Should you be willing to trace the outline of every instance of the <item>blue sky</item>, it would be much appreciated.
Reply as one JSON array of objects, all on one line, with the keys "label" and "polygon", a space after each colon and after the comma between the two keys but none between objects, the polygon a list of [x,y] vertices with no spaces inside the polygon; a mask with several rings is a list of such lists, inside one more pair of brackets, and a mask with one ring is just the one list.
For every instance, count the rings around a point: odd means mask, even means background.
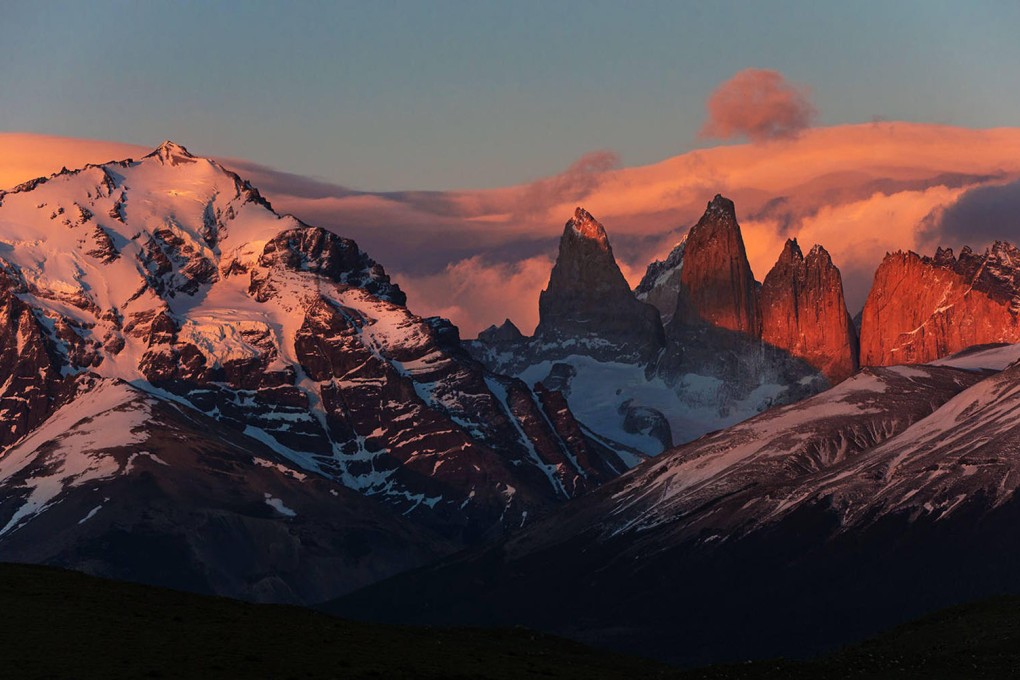
[{"label": "blue sky", "polygon": [[697,137],[705,118],[705,100],[717,85],[744,68],[775,68],[793,82],[810,86],[820,126],[869,121],[876,117],[980,127],[1020,125],[1020,2],[875,2],[416,2],[244,3],[130,2],[16,2],[4,1],[0,31],[0,129],[124,141],[154,146],[168,136],[206,155],[235,156],[351,186],[375,190],[477,188],[518,183],[560,171],[584,153],[600,149],[617,151],[625,165],[644,164],[715,142]]}]

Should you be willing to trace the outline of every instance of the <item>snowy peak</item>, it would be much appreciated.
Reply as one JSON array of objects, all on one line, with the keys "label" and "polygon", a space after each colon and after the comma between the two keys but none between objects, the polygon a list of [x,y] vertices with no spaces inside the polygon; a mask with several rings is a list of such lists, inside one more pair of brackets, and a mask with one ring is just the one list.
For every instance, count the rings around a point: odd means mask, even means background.
[{"label": "snowy peak", "polygon": [[157,159],[163,163],[167,163],[171,165],[194,162],[196,159],[185,147],[170,140],[166,140],[155,149],[144,157]]},{"label": "snowy peak", "polygon": [[[471,537],[512,524],[600,481],[557,452],[575,444],[570,412],[555,411],[562,432],[551,426],[535,393],[471,361],[449,321],[417,317],[404,306],[406,295],[354,241],[274,211],[249,182],[211,160],[193,156],[181,146],[168,141],[146,157],[68,171],[4,195],[0,210],[0,417],[0,452],[44,423],[64,401],[75,398],[77,378],[91,375],[128,382],[204,414],[238,433],[238,442],[257,441],[311,474],[345,484],[453,537]],[[610,254],[589,238],[571,241],[613,267],[624,289],[626,285]]]},{"label": "snowy peak", "polygon": [[600,249],[607,252],[610,248],[608,236],[602,224],[595,219],[591,214],[581,207],[577,207],[573,218],[567,222],[564,233],[565,238],[568,234],[596,243]]},{"label": "snowy peak", "polygon": [[[406,304],[406,296],[396,283],[392,283],[382,267],[361,250],[353,240],[341,237],[322,228],[303,226],[299,228],[283,231],[266,244],[258,260],[260,267],[267,269],[278,266],[297,272],[306,271],[325,277],[334,282],[360,287],[379,298],[398,305]],[[250,291],[260,300],[269,299],[275,291],[272,285],[267,283],[260,270],[252,270]]]}]

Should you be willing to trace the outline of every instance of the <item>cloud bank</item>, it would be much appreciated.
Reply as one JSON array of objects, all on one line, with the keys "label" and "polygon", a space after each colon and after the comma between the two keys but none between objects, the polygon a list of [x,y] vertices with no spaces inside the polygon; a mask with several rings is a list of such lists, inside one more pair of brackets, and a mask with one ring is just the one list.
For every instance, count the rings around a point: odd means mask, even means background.
[{"label": "cloud bank", "polygon": [[706,104],[708,118],[700,133],[704,137],[728,139],[744,136],[754,142],[793,137],[809,126],[817,113],[810,100],[807,87],[792,85],[779,71],[760,69],[746,69],[739,72],[716,88],[710,96]]},{"label": "cloud bank", "polygon": [[[781,145],[752,143],[698,150],[646,166],[621,169],[614,153],[596,152],[571,163],[563,172],[522,185],[482,191],[418,192],[363,192],[237,159],[218,159],[259,186],[277,210],[356,239],[409,293],[409,307],[418,314],[450,317],[468,337],[508,316],[527,333],[538,321],[538,292],[545,286],[562,229],[579,204],[605,224],[624,275],[635,285],[651,260],[664,257],[687,229],[697,221],[715,192],[734,199],[753,271],[760,281],[778,258],[786,238],[796,236],[806,249],[816,242],[825,245],[842,271],[850,311],[855,314],[863,303],[875,269],[886,252],[904,248],[930,253],[936,244],[981,246],[995,238],[1020,239],[1012,215],[1020,215],[1020,129],[973,130],[942,126],[885,122],[805,130]],[[0,134],[0,176],[8,186],[67,167],[144,154],[148,149],[69,140]],[[28,151],[16,164],[3,151],[16,147]]]},{"label": "cloud bank", "polygon": [[1020,243],[1020,180],[1002,184],[976,187],[961,195],[955,202],[937,209],[927,217],[923,234],[926,241],[958,247],[968,245],[977,248],[998,240],[1010,241],[1015,244]]}]

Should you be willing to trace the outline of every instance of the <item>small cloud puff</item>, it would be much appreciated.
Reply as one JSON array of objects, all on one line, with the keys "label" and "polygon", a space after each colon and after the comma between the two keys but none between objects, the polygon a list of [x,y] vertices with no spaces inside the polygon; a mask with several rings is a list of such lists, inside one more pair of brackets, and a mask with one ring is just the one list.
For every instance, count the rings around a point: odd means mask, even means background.
[{"label": "small cloud puff", "polygon": [[816,115],[816,111],[810,100],[807,88],[791,84],[779,71],[762,69],[746,69],[739,72],[716,88],[707,101],[708,119],[700,132],[700,136],[726,139],[744,136],[755,142],[794,137],[801,131],[808,128]]}]

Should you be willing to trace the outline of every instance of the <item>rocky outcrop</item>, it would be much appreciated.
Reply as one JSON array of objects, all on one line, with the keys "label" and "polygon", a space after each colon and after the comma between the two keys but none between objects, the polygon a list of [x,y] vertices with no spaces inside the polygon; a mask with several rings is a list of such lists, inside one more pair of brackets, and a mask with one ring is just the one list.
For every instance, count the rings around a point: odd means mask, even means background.
[{"label": "rocky outcrop", "polygon": [[998,242],[980,255],[965,247],[957,258],[951,249],[938,249],[934,257],[924,257],[912,252],[898,252],[887,255],[878,269],[863,311],[861,331],[861,364],[878,366],[929,362],[977,344],[1004,342],[1020,342],[1020,324],[1018,320],[1020,285],[1020,250],[1008,243]]},{"label": "rocky outcrop", "polygon": [[0,449],[18,440],[43,422],[73,390],[70,380],[66,379],[61,369],[68,364],[57,352],[47,333],[46,328],[33,311],[15,294],[20,284],[0,270]]},{"label": "rocky outcrop", "polygon": [[834,383],[849,377],[857,368],[857,334],[846,308],[840,272],[834,265],[827,251],[816,244],[805,258],[796,240],[791,238],[786,244],[778,260],[765,279],[761,289],[762,340],[808,362]]},{"label": "rocky outcrop", "polygon": [[717,194],[708,205],[705,213],[688,234],[683,254],[683,265],[680,271],[680,291],[673,321],[687,324],[702,323],[758,338],[761,333],[761,321],[758,286],[751,271],[732,201]]},{"label": "rocky outcrop", "polygon": [[[675,312],[666,328],[667,344],[655,367],[655,374],[672,386],[687,408],[710,410],[728,425],[770,407],[793,402],[815,393],[827,383],[816,368],[787,348],[762,342],[763,319],[760,285],[754,280],[732,201],[716,194],[697,224],[690,229],[685,239],[662,264],[650,266],[643,289],[644,299],[675,300]],[[683,433],[673,432],[674,442],[690,441],[691,434],[702,435],[708,430],[692,428]],[[774,287],[782,287],[777,278]]]},{"label": "rocky outcrop", "polygon": [[513,322],[509,319],[506,319],[500,326],[492,325],[480,332],[478,336],[479,341],[491,346],[513,346],[524,341],[524,336]]},{"label": "rocky outcrop", "polygon": [[272,294],[261,290],[263,272],[277,264],[293,271],[307,271],[324,276],[335,282],[360,287],[380,298],[399,305],[406,304],[406,296],[385,272],[383,268],[358,247],[353,240],[341,237],[321,228],[303,226],[282,232],[266,244],[258,261],[261,268],[252,271],[251,289],[256,298]]},{"label": "rocky outcrop", "polygon": [[669,324],[677,308],[681,287],[681,277],[687,238],[686,233],[681,241],[676,245],[665,259],[660,261],[655,261],[648,265],[645,275],[634,291],[637,298],[654,306],[658,309],[664,326]]},{"label": "rocky outcrop", "polygon": [[573,341],[577,347],[595,354],[608,354],[620,358],[630,355],[639,360],[648,360],[665,342],[658,311],[653,307],[636,299],[616,262],[604,227],[584,209],[578,207],[573,218],[566,223],[560,243],[558,256],[547,287],[539,296],[540,321],[535,334],[539,340],[555,343]]}]

